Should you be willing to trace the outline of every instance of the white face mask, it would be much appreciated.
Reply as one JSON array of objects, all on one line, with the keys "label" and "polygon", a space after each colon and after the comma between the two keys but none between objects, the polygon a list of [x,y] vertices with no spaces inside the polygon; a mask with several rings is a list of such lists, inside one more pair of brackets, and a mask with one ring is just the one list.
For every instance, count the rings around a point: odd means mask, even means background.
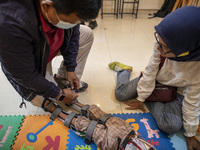
[{"label": "white face mask", "polygon": [[[55,26],[62,29],[68,29],[73,27],[77,24],[73,24],[66,22],[65,22],[61,20],[60,19],[57,14],[56,12],[56,15],[59,21],[56,25],[53,26]],[[49,18],[47,13],[46,12],[47,19],[48,17],[49,22],[53,24]]]},{"label": "white face mask", "polygon": [[[68,29],[73,27],[78,24],[73,24],[66,22],[65,22],[61,20],[60,19],[58,15],[57,14],[56,10],[55,10],[57,18],[58,18],[59,22],[55,25],[54,25],[50,19],[49,18],[47,12],[45,12],[46,16],[47,17],[49,22],[53,24],[53,25],[59,28],[64,29]],[[49,2],[53,3],[51,1],[47,0],[46,1],[42,1],[42,3]]]},{"label": "white face mask", "polygon": [[63,29],[68,29],[73,27],[77,24],[73,24],[66,22],[60,20],[58,23],[59,24],[54,25],[57,27]]},{"label": "white face mask", "polygon": [[73,27],[77,24],[73,24],[66,22],[65,22],[61,20],[60,19],[57,14],[56,12],[56,15],[59,21],[55,26],[59,28],[66,29],[68,29]]}]

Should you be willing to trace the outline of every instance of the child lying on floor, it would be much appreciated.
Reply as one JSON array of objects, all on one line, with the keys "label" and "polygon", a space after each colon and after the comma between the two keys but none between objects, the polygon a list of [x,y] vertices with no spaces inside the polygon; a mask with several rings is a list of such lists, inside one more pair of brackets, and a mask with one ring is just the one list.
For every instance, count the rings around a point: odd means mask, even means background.
[{"label": "child lying on floor", "polygon": [[[42,104],[42,109],[43,107],[45,111],[48,111],[52,113],[51,117],[49,117],[53,120],[57,118],[58,116],[64,123],[64,125],[70,128],[75,128],[77,131],[82,132],[85,134],[85,142],[86,144],[90,144],[92,140],[93,140],[96,145],[102,150],[155,150],[155,148],[149,143],[145,140],[140,137],[132,128],[128,123],[121,119],[116,117],[114,117],[102,111],[98,106],[94,105],[84,105],[80,103],[77,101],[70,105],[70,107],[77,110],[86,116],[78,116],[73,112],[70,111],[66,112],[58,105],[54,103],[54,101],[49,99],[45,99]],[[87,116],[88,118],[84,117]]]}]

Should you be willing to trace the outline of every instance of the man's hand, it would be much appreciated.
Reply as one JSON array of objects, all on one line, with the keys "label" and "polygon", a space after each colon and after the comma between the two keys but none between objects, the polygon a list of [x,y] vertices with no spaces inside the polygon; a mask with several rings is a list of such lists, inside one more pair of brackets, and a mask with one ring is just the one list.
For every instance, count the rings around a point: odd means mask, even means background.
[{"label": "man's hand", "polygon": [[188,150],[200,150],[200,143],[194,136],[192,137],[186,137],[187,142]]},{"label": "man's hand", "polygon": [[71,89],[77,89],[78,91],[79,87],[79,80],[75,73],[76,72],[67,72],[67,79],[70,85]]},{"label": "man's hand", "polygon": [[65,104],[68,104],[73,102],[78,96],[78,93],[75,93],[75,92],[70,89],[72,88],[67,88],[69,89],[63,89],[65,93],[65,98],[61,101]]},{"label": "man's hand", "polygon": [[137,100],[138,101],[133,101],[125,102],[126,105],[131,106],[129,107],[124,108],[127,110],[131,110],[140,109],[145,112],[147,111],[145,110],[143,102],[141,102]]}]

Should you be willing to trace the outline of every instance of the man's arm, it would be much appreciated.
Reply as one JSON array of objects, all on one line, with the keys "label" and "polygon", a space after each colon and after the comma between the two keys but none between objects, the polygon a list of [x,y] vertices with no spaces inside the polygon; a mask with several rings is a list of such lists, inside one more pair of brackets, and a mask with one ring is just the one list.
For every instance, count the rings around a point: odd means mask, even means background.
[{"label": "man's arm", "polygon": [[65,38],[64,36],[65,40],[63,41],[68,41],[69,43],[67,46],[65,42],[61,48],[61,53],[64,59],[64,65],[66,66],[66,70],[72,72],[76,71],[75,70],[76,65],[77,67],[76,59],[78,55],[79,45],[79,39],[80,33],[79,28],[80,30],[80,24],[79,24],[74,27],[70,29],[70,31],[65,30]]},{"label": "man's arm", "polygon": [[0,60],[6,71],[8,76],[18,84],[27,89],[31,92],[33,92],[39,95],[41,95],[45,97],[56,97],[59,93],[60,89],[54,84],[45,79],[42,75],[39,74],[37,69],[36,68],[35,64],[35,60],[33,44],[33,40],[26,31],[18,26],[2,24],[0,27],[1,32],[0,37]]},{"label": "man's arm", "polygon": [[61,53],[63,56],[64,60],[64,64],[66,67],[67,75],[66,77],[69,82],[72,89],[79,89],[79,80],[74,71],[75,71],[75,67],[77,66],[76,58],[77,59],[79,47],[79,39],[80,33],[79,28],[80,30],[80,26],[79,24],[69,30],[71,31],[67,30],[65,31],[67,36],[65,36],[65,41],[68,41],[68,46],[64,43],[61,49]]}]

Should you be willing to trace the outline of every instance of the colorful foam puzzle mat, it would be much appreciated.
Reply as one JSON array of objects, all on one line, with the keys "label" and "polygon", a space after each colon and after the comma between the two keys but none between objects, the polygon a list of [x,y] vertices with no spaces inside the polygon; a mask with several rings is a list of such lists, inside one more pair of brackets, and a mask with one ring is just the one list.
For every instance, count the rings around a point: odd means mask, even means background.
[{"label": "colorful foam puzzle mat", "polygon": [[[0,116],[0,150],[41,150],[39,149],[48,150],[101,150],[93,143],[89,145],[85,144],[83,138],[78,136],[74,131],[64,126],[62,121],[58,119],[52,121],[49,116],[41,115],[25,116]],[[150,113],[141,113],[137,114],[112,114],[113,116],[118,117],[124,120],[130,124],[133,128],[135,130],[144,138],[153,145],[159,150],[187,150],[186,141],[183,135],[183,130],[177,133],[172,135],[168,135],[161,131],[159,129],[154,119]],[[200,142],[200,127],[199,129],[196,137]]]}]

